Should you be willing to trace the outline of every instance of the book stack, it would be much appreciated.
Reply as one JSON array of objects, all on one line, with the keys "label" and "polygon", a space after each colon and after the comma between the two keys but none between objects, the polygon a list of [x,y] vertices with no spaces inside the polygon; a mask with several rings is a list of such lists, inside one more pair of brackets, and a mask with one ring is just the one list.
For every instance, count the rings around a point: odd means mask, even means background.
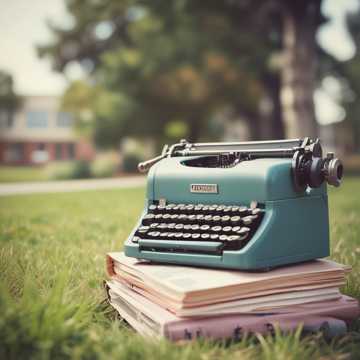
[{"label": "book stack", "polygon": [[123,252],[107,254],[107,270],[109,277],[106,286],[109,303],[136,331],[145,336],[161,338],[165,337],[174,341],[193,339],[199,337],[215,339],[240,338],[245,334],[273,332],[276,325],[283,331],[290,331],[302,324],[304,331],[315,331],[320,329],[327,332],[329,336],[346,332],[348,322],[359,316],[359,305],[355,299],[341,294],[339,287],[345,283],[345,277],[351,268],[329,260],[320,260],[274,269],[268,272],[249,272],[200,268],[183,266],[158,264],[125,256]]}]

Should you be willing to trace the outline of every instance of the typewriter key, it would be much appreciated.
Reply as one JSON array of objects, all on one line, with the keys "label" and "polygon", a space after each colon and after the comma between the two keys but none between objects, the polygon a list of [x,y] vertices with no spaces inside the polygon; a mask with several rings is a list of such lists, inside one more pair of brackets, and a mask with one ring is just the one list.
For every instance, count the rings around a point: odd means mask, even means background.
[{"label": "typewriter key", "polygon": [[157,231],[152,231],[154,232],[150,232],[149,235],[151,238],[158,238],[159,237],[161,233]]},{"label": "typewriter key", "polygon": [[202,206],[204,205],[196,205],[194,208],[194,213],[197,214],[201,212],[202,210]]},{"label": "typewriter key", "polygon": [[201,239],[204,240],[208,240],[210,238],[210,234],[206,233],[202,233],[204,234],[201,234]]},{"label": "typewriter key", "polygon": [[138,229],[139,232],[142,233],[147,233],[145,232],[149,231],[150,227],[148,226],[140,226]]},{"label": "typewriter key", "polygon": [[200,224],[204,222],[204,218],[205,216],[201,214],[197,215],[196,216],[196,221]]},{"label": "typewriter key", "polygon": [[154,229],[158,227],[159,225],[159,223],[153,223],[149,225],[151,229]]},{"label": "typewriter key", "polygon": [[240,206],[239,209],[240,216],[242,216],[246,214],[248,210],[246,206]]},{"label": "typewriter key", "polygon": [[171,228],[171,230],[175,229],[176,225],[176,223],[169,223],[167,227],[170,231]]},{"label": "typewriter key", "polygon": [[173,212],[173,210],[176,205],[174,204],[168,204],[165,208],[165,210],[169,213]]},{"label": "typewriter key", "polygon": [[209,212],[211,215],[215,215],[216,213],[217,205],[212,205],[210,206],[209,207]]},{"label": "typewriter key", "polygon": [[160,213],[164,213],[165,211],[165,206],[163,205],[158,205],[157,207],[157,211]]},{"label": "typewriter key", "polygon": [[183,229],[184,228],[184,224],[178,224],[175,226],[175,230],[179,231]]},{"label": "typewriter key", "polygon": [[171,220],[171,215],[167,213],[162,215],[164,216],[162,218],[164,222],[170,222]]},{"label": "typewriter key", "polygon": [[202,213],[206,215],[208,214],[209,210],[209,206],[208,205],[204,205],[202,208]]},{"label": "typewriter key", "polygon": [[190,215],[189,215],[187,219],[189,223],[194,224],[196,221],[196,215],[192,214]]},{"label": "typewriter key", "polygon": [[193,233],[192,235],[192,239],[195,240],[199,239],[201,235],[198,233]]},{"label": "typewriter key", "polygon": [[211,240],[218,240],[219,239],[219,235],[217,234],[211,234],[210,237]]},{"label": "typewriter key", "polygon": [[187,215],[183,214],[180,214],[178,218],[179,222],[183,222],[187,220]]},{"label": "typewriter key", "polygon": [[160,223],[157,227],[158,230],[163,230],[168,229],[168,225],[165,223]]},{"label": "typewriter key", "polygon": [[241,237],[238,235],[232,235],[228,237],[228,241],[237,241],[241,240]]},{"label": "typewriter key", "polygon": [[155,218],[155,215],[150,213],[150,214],[145,215],[143,219],[142,220],[142,224],[144,225],[148,225],[152,223]]},{"label": "typewriter key", "polygon": [[175,233],[174,237],[175,239],[179,239],[183,237],[183,233],[181,232],[177,233]]},{"label": "typewriter key", "polygon": [[244,239],[249,233],[250,232],[250,228],[246,227],[242,227],[237,233],[239,235]]},{"label": "typewriter key", "polygon": [[242,221],[244,225],[248,225],[252,224],[252,223],[254,219],[252,216],[247,216],[243,218],[242,217]]},{"label": "typewriter key", "polygon": [[220,205],[218,206],[217,207],[216,212],[220,215],[221,215],[225,207],[224,205]]},{"label": "typewriter key", "polygon": [[216,215],[212,217],[212,223],[215,224],[220,224],[221,222],[221,216],[217,215]]},{"label": "typewriter key", "polygon": [[204,217],[204,221],[208,223],[211,222],[212,222],[212,220],[213,216],[211,215],[207,215],[205,216]]},{"label": "typewriter key", "polygon": [[220,235],[219,238],[220,241],[227,241],[228,240],[228,236],[226,235]]},{"label": "typewriter key", "polygon": [[138,243],[138,242],[140,238],[136,236],[135,235],[132,239],[133,244],[134,243]]},{"label": "typewriter key", "polygon": [[171,217],[172,222],[173,221],[177,221],[177,220],[179,216],[178,214],[172,214]]},{"label": "typewriter key", "polygon": [[210,226],[205,224],[203,225],[201,225],[200,228],[201,231],[208,231],[210,228]]},{"label": "typewriter key", "polygon": [[232,216],[230,220],[231,225],[234,226],[235,226],[241,223],[241,217],[239,216]]},{"label": "typewriter key", "polygon": [[176,233],[172,232],[169,232],[168,235],[168,239],[170,239],[174,238]]},{"label": "typewriter key", "polygon": [[193,211],[195,206],[191,204],[190,204],[186,206],[186,213],[191,214],[192,214]]},{"label": "typewriter key", "polygon": [[228,206],[226,206],[223,210],[223,215],[230,215],[232,210],[232,207]]},{"label": "typewriter key", "polygon": [[200,225],[196,224],[192,225],[191,226],[191,230],[194,232],[198,231],[200,229]]},{"label": "typewriter key", "polygon": [[148,210],[148,211],[152,213],[156,213],[157,209],[157,205],[151,204],[153,205],[149,205]]},{"label": "typewriter key", "polygon": [[186,205],[183,205],[179,207],[180,214],[181,212],[183,215],[186,211]]},{"label": "typewriter key", "polygon": [[160,238],[167,238],[169,233],[167,232],[164,232],[160,233]]},{"label": "typewriter key", "polygon": [[213,226],[212,228],[211,226],[211,231],[217,233],[221,232],[222,231],[222,227],[220,226]]},{"label": "typewriter key", "polygon": [[178,213],[179,212],[182,205],[181,204],[177,204],[173,209],[173,213],[174,212]]},{"label": "typewriter key", "polygon": [[236,233],[242,228],[239,226],[236,226],[232,227],[232,232]]},{"label": "typewriter key", "polygon": [[257,215],[261,214],[262,210],[258,208],[255,208],[251,210],[251,214],[253,215]]},{"label": "typewriter key", "polygon": [[231,212],[233,215],[237,215],[237,214],[239,211],[239,206],[234,206],[231,208]]},{"label": "typewriter key", "polygon": [[187,240],[191,238],[192,236],[192,234],[190,233],[184,233],[183,235],[183,239]]},{"label": "typewriter key", "polygon": [[155,216],[155,220],[162,220],[162,216],[164,215],[161,214],[156,214]]},{"label": "typewriter key", "polygon": [[230,226],[226,226],[222,228],[222,232],[223,232],[228,235],[232,232],[232,227]]},{"label": "typewriter key", "polygon": [[221,219],[221,223],[222,225],[226,225],[230,223],[230,216],[228,215],[224,215],[226,216],[222,216]]}]

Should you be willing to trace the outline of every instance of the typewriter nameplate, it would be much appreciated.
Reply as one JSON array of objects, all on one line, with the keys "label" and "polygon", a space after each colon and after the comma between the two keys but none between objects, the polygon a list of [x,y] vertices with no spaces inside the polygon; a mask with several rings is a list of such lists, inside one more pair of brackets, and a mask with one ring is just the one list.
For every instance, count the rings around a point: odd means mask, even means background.
[{"label": "typewriter nameplate", "polygon": [[218,185],[216,184],[191,184],[190,187],[190,192],[193,193],[210,193],[217,194],[218,192]]}]

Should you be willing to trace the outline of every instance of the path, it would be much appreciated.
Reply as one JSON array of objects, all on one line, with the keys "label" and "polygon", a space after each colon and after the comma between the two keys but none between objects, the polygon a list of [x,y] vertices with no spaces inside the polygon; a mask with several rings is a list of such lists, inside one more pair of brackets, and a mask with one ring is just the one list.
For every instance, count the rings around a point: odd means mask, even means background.
[{"label": "path", "polygon": [[0,184],[0,196],[27,194],[38,193],[46,193],[69,192],[89,190],[99,190],[121,188],[127,188],[140,186],[144,186],[146,178],[142,176],[133,176],[131,177],[105,179],[96,179],[76,180],[60,181],[38,182],[10,183],[6,183]]}]

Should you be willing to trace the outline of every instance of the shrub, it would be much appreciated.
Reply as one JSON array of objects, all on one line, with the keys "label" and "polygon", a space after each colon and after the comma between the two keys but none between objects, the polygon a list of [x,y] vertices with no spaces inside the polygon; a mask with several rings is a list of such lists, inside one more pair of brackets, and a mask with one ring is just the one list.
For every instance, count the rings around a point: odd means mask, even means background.
[{"label": "shrub", "polygon": [[138,163],[142,161],[143,160],[139,154],[133,153],[126,153],[128,154],[124,154],[123,161],[122,165],[124,172],[137,172],[137,169]]},{"label": "shrub", "polygon": [[88,162],[82,161],[76,161],[74,162],[62,162],[50,164],[47,169],[49,179],[54,180],[80,179],[83,178],[90,178],[91,176],[90,166]]},{"label": "shrub", "polygon": [[119,167],[118,158],[112,154],[108,154],[101,156],[97,157],[91,165],[91,173],[93,177],[98,178],[111,177],[115,175]]},{"label": "shrub", "polygon": [[91,176],[90,163],[86,161],[76,161],[73,167],[72,178],[75,179],[91,178]]}]

